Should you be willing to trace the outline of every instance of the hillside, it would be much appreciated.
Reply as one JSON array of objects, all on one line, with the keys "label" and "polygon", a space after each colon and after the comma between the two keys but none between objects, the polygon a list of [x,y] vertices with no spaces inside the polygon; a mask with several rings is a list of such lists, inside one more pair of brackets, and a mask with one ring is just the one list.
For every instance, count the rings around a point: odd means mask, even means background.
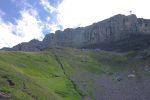
[{"label": "hillside", "polygon": [[70,100],[149,100],[150,86],[149,84],[150,80],[150,60],[149,51],[148,51],[121,53],[110,52],[97,50],[77,49],[57,47],[58,48],[50,48],[45,51],[41,52],[12,52],[0,51],[0,86],[1,84],[0,91],[0,98],[2,99],[6,98],[9,100]]},{"label": "hillside", "polygon": [[[74,88],[72,83],[64,73],[55,59],[55,57],[50,53],[41,52],[37,53],[21,52],[0,52],[0,87],[0,99],[3,99],[8,98],[8,100],[64,100],[78,100],[80,99],[80,95],[78,93]],[[1,94],[4,93],[3,95]]]}]

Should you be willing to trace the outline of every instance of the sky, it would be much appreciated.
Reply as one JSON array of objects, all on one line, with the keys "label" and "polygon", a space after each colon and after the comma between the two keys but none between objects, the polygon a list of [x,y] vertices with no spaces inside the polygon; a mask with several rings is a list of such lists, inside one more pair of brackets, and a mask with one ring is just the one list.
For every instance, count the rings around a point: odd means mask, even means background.
[{"label": "sky", "polygon": [[137,17],[142,18],[150,19],[150,15],[149,11],[150,9],[150,5],[149,7],[150,1],[148,0],[0,0],[0,48],[7,47],[12,47],[22,42],[27,42],[33,39],[37,39],[41,41],[43,41],[42,40],[46,34],[53,33],[57,30],[63,30],[67,28],[71,28],[82,27],[87,26],[91,24],[108,18],[117,14],[121,14],[128,15],[130,14],[129,11],[132,11],[133,14],[136,14]]}]

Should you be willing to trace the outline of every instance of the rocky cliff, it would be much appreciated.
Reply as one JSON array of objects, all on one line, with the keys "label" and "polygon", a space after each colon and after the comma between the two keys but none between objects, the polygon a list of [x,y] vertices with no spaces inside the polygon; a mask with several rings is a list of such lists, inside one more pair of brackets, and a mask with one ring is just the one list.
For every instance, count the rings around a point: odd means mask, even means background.
[{"label": "rocky cliff", "polygon": [[2,48],[2,50],[11,51],[40,51],[42,47],[41,44],[42,46],[42,42],[35,39],[32,40],[28,42],[21,43],[17,45],[12,48]]},{"label": "rocky cliff", "polygon": [[86,27],[81,27],[74,29],[68,28],[63,31],[61,31],[59,30],[54,33],[48,34],[45,37],[42,42],[40,42],[36,40],[31,41],[28,43],[23,43],[13,47],[11,50],[15,50],[32,51],[37,51],[41,50],[54,46],[62,46],[80,48],[98,48],[106,50],[116,50],[121,51],[132,50],[136,50],[146,48],[149,46],[150,46],[150,20],[139,18],[137,18],[134,14],[127,16],[119,14],[107,19],[91,25]]}]

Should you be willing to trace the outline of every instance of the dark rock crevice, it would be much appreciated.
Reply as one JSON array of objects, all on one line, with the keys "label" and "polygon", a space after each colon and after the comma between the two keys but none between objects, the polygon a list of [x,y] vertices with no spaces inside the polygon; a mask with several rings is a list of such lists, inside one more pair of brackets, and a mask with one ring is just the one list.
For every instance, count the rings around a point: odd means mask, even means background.
[{"label": "dark rock crevice", "polygon": [[72,84],[75,91],[83,98],[85,96],[83,94],[79,89],[72,79],[70,79],[70,78],[67,74],[65,70],[64,66],[61,62],[60,58],[55,54],[54,55],[54,56],[57,62],[61,68],[64,74],[71,83]]}]

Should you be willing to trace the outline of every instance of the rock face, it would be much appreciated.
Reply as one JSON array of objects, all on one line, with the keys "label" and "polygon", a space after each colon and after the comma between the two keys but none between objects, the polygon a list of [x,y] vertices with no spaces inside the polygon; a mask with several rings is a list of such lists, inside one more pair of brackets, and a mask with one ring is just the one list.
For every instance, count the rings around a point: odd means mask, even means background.
[{"label": "rock face", "polygon": [[34,39],[28,42],[25,42],[17,45],[12,48],[4,48],[1,50],[12,51],[40,51],[42,47],[41,46],[41,42],[37,40]]},{"label": "rock face", "polygon": [[31,41],[26,43],[22,43],[18,45],[14,46],[12,50],[16,51],[20,50],[21,51],[40,51],[41,47],[41,42],[37,40],[34,39],[32,40]]},{"label": "rock face", "polygon": [[92,25],[85,27],[81,27],[74,29],[72,29],[68,28],[63,31],[57,30],[54,35],[53,33],[46,35],[42,42],[36,41],[35,40],[31,41],[28,43],[23,43],[18,45],[14,47],[13,48],[12,50],[35,51],[41,50],[47,48],[54,46],[62,46],[80,48],[98,48],[106,50],[116,50],[120,51],[135,50],[146,48],[149,46],[150,46],[150,20],[139,18],[137,18],[134,14],[127,16],[119,14],[110,18],[97,23],[92,24]]},{"label": "rock face", "polygon": [[43,45],[45,45],[45,47],[48,47],[53,45],[64,46],[82,48],[99,48],[109,50],[113,50],[118,49],[127,50],[138,49],[143,48],[149,46],[150,42],[150,20],[143,19],[139,18],[136,17],[136,15],[132,15],[126,16],[120,14],[110,18],[97,23],[95,23],[91,25],[86,27],[82,27],[74,29],[66,29],[63,31],[56,31],[56,33],[54,34],[49,34],[45,37],[43,41]]}]

